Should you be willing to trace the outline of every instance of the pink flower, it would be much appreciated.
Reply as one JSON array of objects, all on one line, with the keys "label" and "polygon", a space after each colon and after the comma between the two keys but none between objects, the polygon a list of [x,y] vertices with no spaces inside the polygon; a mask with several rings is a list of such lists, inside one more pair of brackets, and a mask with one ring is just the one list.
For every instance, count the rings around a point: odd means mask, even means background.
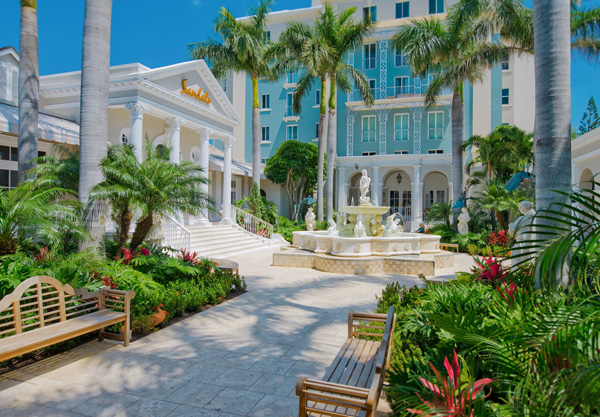
[{"label": "pink flower", "polygon": [[149,256],[150,255],[150,251],[149,250],[145,248],[141,248],[140,251],[141,254],[145,256]]}]

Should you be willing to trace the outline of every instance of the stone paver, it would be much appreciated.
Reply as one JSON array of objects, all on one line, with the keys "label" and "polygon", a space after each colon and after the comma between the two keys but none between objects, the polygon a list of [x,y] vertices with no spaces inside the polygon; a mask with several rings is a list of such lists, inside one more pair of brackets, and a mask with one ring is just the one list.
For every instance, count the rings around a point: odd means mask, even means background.
[{"label": "stone paver", "polygon": [[[408,285],[422,285],[417,277],[385,274],[366,276],[332,274],[309,269],[272,267],[272,251],[239,256],[235,260],[240,263],[240,273],[246,277],[249,292],[223,304],[198,314],[133,343],[127,348],[113,341],[91,342],[70,351],[0,376],[0,416],[152,416],[237,417],[244,416],[277,417],[297,416],[298,404],[294,391],[297,376],[321,377],[346,337],[348,310],[372,311],[377,303],[375,298],[389,282],[400,281]],[[468,270],[471,265],[470,256],[458,255],[455,260],[456,268],[440,271],[439,277],[447,278],[456,270]],[[386,415],[387,405],[383,400],[380,405],[380,416]]]}]

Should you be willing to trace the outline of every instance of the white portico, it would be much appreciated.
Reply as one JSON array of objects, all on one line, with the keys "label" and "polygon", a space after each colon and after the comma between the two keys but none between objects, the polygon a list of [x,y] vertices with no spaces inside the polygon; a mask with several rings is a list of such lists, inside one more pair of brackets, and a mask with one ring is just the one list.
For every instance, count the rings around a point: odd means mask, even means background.
[{"label": "white portico", "polygon": [[[204,61],[198,60],[152,69],[138,63],[111,67],[109,94],[109,137],[105,139],[111,144],[132,144],[137,158],[142,161],[146,141],[155,146],[171,147],[170,162],[191,161],[201,165],[210,183],[202,186],[203,190],[211,195],[220,214],[212,212],[203,212],[195,219],[186,218],[185,222],[209,227],[216,220],[228,225],[231,221],[232,192],[235,198],[240,198],[245,190],[250,188],[251,169],[244,164],[233,160],[234,129],[239,123],[239,118],[230,101]],[[41,77],[40,88],[40,108],[77,122],[79,117],[80,72],[72,72]],[[232,191],[232,182],[237,188]]]},{"label": "white portico", "polygon": [[337,205],[338,211],[343,205],[358,204],[359,192],[359,183],[362,169],[366,169],[371,180],[371,200],[382,206],[390,206],[390,213],[400,213],[405,221],[408,229],[415,230],[421,222],[427,221],[426,210],[436,203],[447,203],[452,196],[451,167],[451,155],[435,155],[424,154],[420,155],[377,155],[365,157],[361,156],[336,158],[336,168],[338,172]]}]

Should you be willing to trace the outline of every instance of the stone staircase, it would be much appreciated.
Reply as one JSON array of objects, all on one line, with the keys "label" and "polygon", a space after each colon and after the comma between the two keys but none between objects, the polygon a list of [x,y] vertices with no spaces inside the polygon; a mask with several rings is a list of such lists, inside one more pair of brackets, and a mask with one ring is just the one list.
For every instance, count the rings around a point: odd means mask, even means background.
[{"label": "stone staircase", "polygon": [[191,234],[189,251],[193,252],[196,251],[203,257],[226,258],[245,253],[261,250],[270,246],[269,240],[258,237],[235,226],[214,224],[210,227],[205,227],[193,225],[185,226]]}]

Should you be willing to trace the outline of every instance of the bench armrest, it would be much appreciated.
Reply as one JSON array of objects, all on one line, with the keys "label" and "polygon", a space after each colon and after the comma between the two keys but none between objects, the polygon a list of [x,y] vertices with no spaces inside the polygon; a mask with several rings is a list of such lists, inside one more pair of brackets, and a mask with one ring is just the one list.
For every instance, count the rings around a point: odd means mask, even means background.
[{"label": "bench armrest", "polygon": [[304,377],[299,377],[296,387],[296,393],[299,398],[299,416],[302,417],[315,413],[324,416],[328,416],[345,415],[334,411],[338,407],[345,409],[367,411],[370,390],[364,388],[360,388],[339,384],[315,380]]},{"label": "bench armrest", "polygon": [[131,300],[135,297],[135,291],[130,290],[126,291],[111,289],[107,287],[101,287],[102,308],[108,308],[112,310],[122,311],[129,315],[130,311],[130,304]]}]

